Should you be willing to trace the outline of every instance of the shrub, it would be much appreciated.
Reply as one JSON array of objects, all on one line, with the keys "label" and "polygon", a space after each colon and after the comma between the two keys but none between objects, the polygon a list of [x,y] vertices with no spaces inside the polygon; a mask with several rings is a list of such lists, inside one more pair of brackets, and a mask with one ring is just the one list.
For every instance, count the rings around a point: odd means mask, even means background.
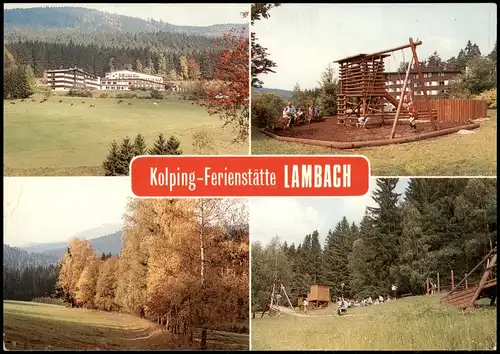
[{"label": "shrub", "polygon": [[259,128],[263,128],[267,127],[275,121],[277,117],[281,116],[282,111],[286,104],[286,101],[281,97],[273,93],[265,93],[261,94],[253,95],[252,102],[251,117],[251,121],[253,125]]},{"label": "shrub", "polygon": [[487,101],[487,104],[488,108],[495,109],[497,108],[497,90],[498,89],[495,88],[488,90],[481,93],[475,96],[474,95],[474,99]]},{"label": "shrub", "polygon": [[126,99],[132,99],[137,98],[137,94],[133,93],[123,93],[121,98]]},{"label": "shrub", "polygon": [[92,93],[90,90],[82,88],[78,88],[76,89],[70,89],[66,95],[66,96],[75,97],[86,97],[90,98],[93,97]]},{"label": "shrub", "polygon": [[108,93],[101,93],[99,96],[99,98],[108,98]]},{"label": "shrub", "polygon": [[163,99],[163,95],[160,92],[160,91],[153,89],[150,93],[150,97],[153,99]]},{"label": "shrub", "polygon": [[209,132],[204,128],[198,130],[193,133],[193,143],[192,143],[194,151],[198,154],[205,155],[214,154],[215,149],[214,148],[215,138],[209,134]]}]

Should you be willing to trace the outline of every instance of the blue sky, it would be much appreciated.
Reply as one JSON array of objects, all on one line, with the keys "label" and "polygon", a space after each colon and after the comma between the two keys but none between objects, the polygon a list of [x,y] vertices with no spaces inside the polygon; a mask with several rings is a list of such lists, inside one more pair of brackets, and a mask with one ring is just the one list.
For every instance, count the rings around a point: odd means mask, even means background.
[{"label": "blue sky", "polygon": [[[312,88],[316,86],[322,72],[332,61],[361,53],[373,53],[407,44],[409,38],[419,39],[424,43],[416,50],[421,61],[437,50],[443,60],[458,55],[459,50],[464,48],[469,39],[478,45],[483,54],[488,54],[492,51],[496,39],[497,9],[495,3],[450,3],[445,4],[284,4],[270,11],[271,19],[257,20],[253,28],[261,45],[268,48],[271,59],[277,63],[276,74],[263,75],[264,87],[291,90],[297,81],[302,88]],[[394,70],[403,59],[403,54],[399,51],[385,63],[389,70]],[[404,52],[404,59],[408,61],[411,53],[409,49]]]},{"label": "blue sky", "polygon": [[115,4],[111,3],[91,4],[78,4],[44,3],[35,4],[21,3],[19,4],[4,4],[4,9],[38,7],[66,7],[70,6],[75,7],[84,7],[116,14],[146,19],[151,18],[155,20],[161,20],[175,25],[196,26],[204,26],[216,24],[233,23],[247,23],[247,20],[242,18],[241,12],[249,11],[249,4],[149,4],[145,3],[133,4]]},{"label": "blue sky", "polygon": [[126,177],[111,178],[107,177],[4,177],[4,243],[13,246],[17,246],[34,243],[64,242],[77,233],[107,224],[122,224],[128,198],[132,196],[130,185],[130,179]]},{"label": "blue sky", "polygon": [[[277,235],[289,244],[293,243],[297,244],[303,241],[305,235],[318,229],[322,245],[329,229],[333,228],[345,215],[350,222],[359,223],[364,215],[366,207],[375,205],[372,199],[372,193],[375,186],[375,178],[371,178],[371,191],[363,197],[335,198],[263,198],[250,200],[250,233],[252,242],[259,241],[263,244],[267,244],[271,239]],[[401,178],[396,188],[397,193],[403,193],[408,183],[408,179]]]}]

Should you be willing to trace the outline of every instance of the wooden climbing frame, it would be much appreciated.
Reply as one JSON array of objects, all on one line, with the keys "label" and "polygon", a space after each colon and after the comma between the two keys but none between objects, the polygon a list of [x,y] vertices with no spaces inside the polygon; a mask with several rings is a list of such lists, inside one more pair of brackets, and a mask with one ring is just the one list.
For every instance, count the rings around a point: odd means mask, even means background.
[{"label": "wooden climbing frame", "polygon": [[[451,290],[442,300],[454,306],[462,308],[470,308],[474,307],[481,294],[484,290],[492,287],[496,287],[497,283],[496,276],[492,278],[493,270],[497,264],[497,251],[496,246],[482,259],[482,261],[475,267],[455,286]],[[479,282],[475,284],[470,284],[468,281],[472,273],[479,269],[482,265],[486,265],[482,276]]]},{"label": "wooden climbing frame", "polygon": [[[368,121],[377,122],[382,125],[386,119],[394,119],[390,138],[394,139],[396,126],[399,118],[405,114],[409,117],[411,112],[408,107],[403,107],[403,98],[413,62],[419,79],[419,83],[422,90],[425,102],[425,109],[419,113],[419,119],[430,119],[434,132],[437,128],[435,119],[429,100],[416,50],[417,46],[422,44],[421,40],[415,42],[409,37],[409,44],[371,54],[360,54],[335,61],[340,66],[337,114],[339,121],[355,123],[360,116],[365,117]],[[388,92],[386,88],[387,76],[384,69],[384,59],[390,56],[390,53],[408,48],[412,50],[412,55],[403,85],[403,89],[399,101]],[[387,102],[397,108],[396,114],[384,111]]]}]

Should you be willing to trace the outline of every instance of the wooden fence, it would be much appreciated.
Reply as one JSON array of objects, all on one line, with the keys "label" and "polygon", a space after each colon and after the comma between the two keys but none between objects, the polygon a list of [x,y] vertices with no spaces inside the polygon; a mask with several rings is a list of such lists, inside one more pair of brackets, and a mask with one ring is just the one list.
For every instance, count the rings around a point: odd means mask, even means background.
[{"label": "wooden fence", "polygon": [[[431,108],[437,110],[437,122],[466,122],[471,119],[485,118],[487,113],[487,102],[483,100],[448,99],[430,99]],[[427,110],[424,99],[419,98],[413,101],[413,105],[417,111],[427,112]]]}]

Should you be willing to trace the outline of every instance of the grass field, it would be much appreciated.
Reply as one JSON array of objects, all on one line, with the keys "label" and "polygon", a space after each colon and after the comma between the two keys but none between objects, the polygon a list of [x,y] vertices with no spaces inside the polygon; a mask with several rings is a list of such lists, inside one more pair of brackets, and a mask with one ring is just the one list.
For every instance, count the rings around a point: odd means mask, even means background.
[{"label": "grass field", "polygon": [[496,344],[496,308],[486,308],[463,312],[457,309],[446,307],[439,303],[439,295],[427,297],[412,297],[373,306],[351,309],[344,317],[332,316],[332,309],[325,310],[309,311],[307,315],[287,315],[271,318],[267,315],[261,319],[259,314],[252,322],[251,350],[311,350],[316,349],[353,350],[491,350]]},{"label": "grass field", "polygon": [[[248,155],[248,143],[232,144],[234,136],[232,128],[222,129],[222,123],[217,116],[209,116],[204,108],[187,101],[175,100],[163,100],[158,106],[154,106],[152,100],[146,99],[125,100],[119,105],[115,99],[52,97],[42,104],[27,99],[25,103],[17,99],[15,106],[4,100],[4,172],[5,176],[96,175],[103,175],[102,164],[111,143],[115,138],[119,143],[126,135],[132,139],[140,132],[145,138],[148,146],[152,146],[156,137],[162,132],[166,138],[174,134],[181,142],[181,148],[185,154],[193,154],[193,133],[204,130],[213,142],[212,150],[217,154]],[[132,102],[132,106],[128,106],[127,102]],[[90,103],[96,108],[89,108]]]},{"label": "grass field", "polygon": [[[149,321],[129,315],[119,313],[67,308],[62,306],[30,302],[4,301],[4,343],[8,349],[18,349],[57,350],[61,349],[76,350],[140,350],[179,349],[192,347],[199,348],[199,337],[190,345],[180,338],[165,331],[159,326]],[[248,348],[248,335],[208,331],[207,349],[243,350]]]},{"label": "grass field", "polygon": [[251,147],[252,155],[299,155],[361,154],[365,156],[371,161],[372,175],[379,176],[496,176],[497,154],[497,115],[496,110],[488,110],[489,120],[481,122],[481,127],[469,135],[462,135],[454,134],[442,137],[410,143],[352,150],[339,150],[295,143],[283,142],[267,137],[255,129],[252,130]]}]

